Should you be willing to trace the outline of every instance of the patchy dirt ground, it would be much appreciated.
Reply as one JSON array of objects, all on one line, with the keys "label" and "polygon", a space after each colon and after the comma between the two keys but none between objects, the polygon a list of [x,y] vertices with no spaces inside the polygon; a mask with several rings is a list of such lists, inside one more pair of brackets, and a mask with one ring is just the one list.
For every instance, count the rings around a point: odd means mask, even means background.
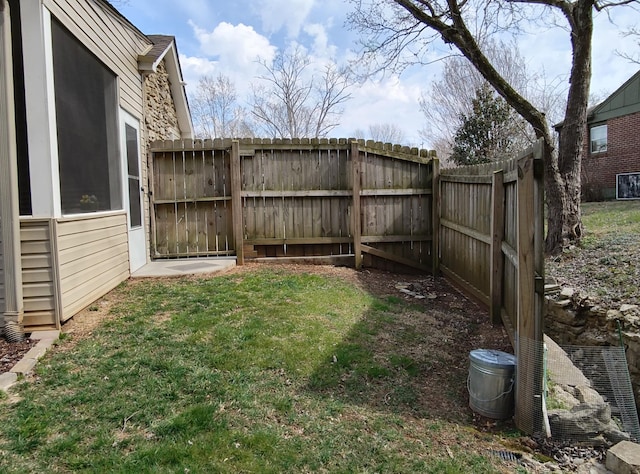
[{"label": "patchy dirt ground", "polygon": [[597,242],[587,243],[582,247],[571,247],[558,256],[547,259],[545,268],[547,280],[554,279],[561,285],[577,289],[583,294],[595,297],[607,308],[618,308],[622,303],[633,304],[640,304],[640,265],[637,260],[640,255],[640,234],[625,233],[611,235],[601,238]]}]

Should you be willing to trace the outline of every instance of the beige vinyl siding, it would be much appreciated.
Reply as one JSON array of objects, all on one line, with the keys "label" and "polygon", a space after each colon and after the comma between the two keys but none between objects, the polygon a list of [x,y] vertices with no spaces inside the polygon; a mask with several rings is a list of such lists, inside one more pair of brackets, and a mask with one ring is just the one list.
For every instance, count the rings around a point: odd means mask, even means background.
[{"label": "beige vinyl siding", "polygon": [[32,329],[39,327],[58,327],[58,321],[56,307],[56,285],[55,268],[52,251],[51,230],[52,221],[47,219],[39,220],[26,219],[21,221],[20,227],[23,288],[24,316],[23,323],[25,327]]},{"label": "beige vinyl siding", "polygon": [[124,108],[137,118],[143,118],[143,86],[142,77],[138,69],[137,59],[138,55],[144,53],[151,44],[149,40],[130,28],[94,0],[45,0],[44,4],[54,17],[64,25],[69,31],[118,76],[119,80],[119,86],[120,106]]},{"label": "beige vinyl siding", "polygon": [[124,212],[105,216],[91,216],[63,219],[57,222],[57,242],[61,299],[61,320],[65,321],[129,277],[129,260],[127,238],[127,217]]}]

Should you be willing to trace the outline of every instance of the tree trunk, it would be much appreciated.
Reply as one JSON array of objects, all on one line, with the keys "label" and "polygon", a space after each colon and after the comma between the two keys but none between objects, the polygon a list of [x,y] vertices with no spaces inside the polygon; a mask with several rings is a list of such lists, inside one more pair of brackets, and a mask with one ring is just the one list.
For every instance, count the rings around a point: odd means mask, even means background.
[{"label": "tree trunk", "polygon": [[[551,134],[545,115],[523,97],[499,73],[481,50],[476,40],[464,21],[463,8],[468,2],[449,0],[445,3],[426,0],[392,0],[418,21],[414,25],[407,19],[382,26],[365,15],[355,18],[366,28],[371,28],[376,34],[389,35],[380,45],[374,45],[373,50],[387,51],[394,60],[398,60],[399,52],[404,46],[403,41],[415,34],[419,35],[423,25],[439,33],[444,42],[455,46],[496,90],[534,129],[537,137],[545,139],[545,184],[548,215],[548,228],[545,250],[548,254],[557,253],[572,242],[579,242],[582,232],[580,205],[581,163],[586,124],[587,107],[591,76],[591,44],[593,33],[593,10],[596,0],[511,0],[506,3],[538,4],[559,10],[567,18],[572,46],[572,63],[565,119],[561,133],[559,151],[554,153]],[[602,2],[601,9],[623,3],[611,2]],[[385,2],[372,2],[379,6]]]},{"label": "tree trunk", "polygon": [[580,205],[581,195],[581,165],[586,127],[588,99],[591,75],[591,46],[593,27],[592,11],[593,7],[593,0],[581,0],[574,4],[570,20],[572,28],[571,37],[573,57],[565,120],[561,129],[557,159],[552,158],[545,168],[546,198],[548,213],[548,231],[545,244],[545,251],[549,254],[556,254],[572,242],[578,243],[582,235],[582,229]]}]

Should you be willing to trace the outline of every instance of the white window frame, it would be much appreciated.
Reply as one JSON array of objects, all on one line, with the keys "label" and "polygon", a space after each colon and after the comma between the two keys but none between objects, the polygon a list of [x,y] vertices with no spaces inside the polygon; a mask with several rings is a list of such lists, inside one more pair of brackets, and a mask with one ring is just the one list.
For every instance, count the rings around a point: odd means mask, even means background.
[{"label": "white window frame", "polygon": [[[593,154],[603,153],[607,151],[608,145],[608,135],[607,124],[601,124],[590,128],[590,152]],[[594,137],[594,135],[604,135],[600,136]],[[604,141],[604,144],[601,142]]]}]

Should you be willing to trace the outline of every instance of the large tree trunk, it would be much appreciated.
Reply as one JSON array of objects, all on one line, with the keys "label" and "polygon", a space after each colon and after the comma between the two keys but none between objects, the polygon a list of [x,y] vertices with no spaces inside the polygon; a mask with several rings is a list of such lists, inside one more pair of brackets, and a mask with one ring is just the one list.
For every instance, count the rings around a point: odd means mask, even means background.
[{"label": "large tree trunk", "polygon": [[546,191],[546,198],[548,213],[548,230],[545,246],[546,254],[556,254],[572,242],[578,243],[582,235],[582,229],[580,205],[581,193],[581,164],[586,127],[587,107],[591,75],[591,46],[593,27],[592,11],[593,7],[593,0],[583,0],[575,2],[570,21],[572,28],[571,35],[573,58],[565,119],[560,133],[559,150],[556,158],[552,155],[545,169]]},{"label": "large tree trunk", "polygon": [[[467,2],[452,0],[441,2],[426,0],[392,0],[408,12],[418,23],[412,24],[407,20],[380,26],[375,22],[369,22],[369,16],[355,17],[361,24],[384,36],[390,27],[391,33],[379,46],[374,46],[374,50],[388,51],[397,61],[398,53],[403,47],[397,45],[410,36],[418,33],[425,26],[439,33],[444,42],[455,46],[496,90],[534,129],[537,137],[545,140],[546,161],[545,172],[546,195],[548,214],[548,230],[545,249],[548,254],[557,253],[572,242],[579,242],[582,232],[580,206],[581,164],[588,98],[591,76],[591,44],[593,32],[593,11],[596,0],[512,0],[504,3],[540,4],[560,11],[567,18],[572,46],[572,63],[566,113],[558,152],[554,154],[552,137],[545,115],[516,91],[498,72],[481,50],[476,40],[465,22],[463,10]],[[626,3],[621,2],[602,2],[599,9]]]}]

